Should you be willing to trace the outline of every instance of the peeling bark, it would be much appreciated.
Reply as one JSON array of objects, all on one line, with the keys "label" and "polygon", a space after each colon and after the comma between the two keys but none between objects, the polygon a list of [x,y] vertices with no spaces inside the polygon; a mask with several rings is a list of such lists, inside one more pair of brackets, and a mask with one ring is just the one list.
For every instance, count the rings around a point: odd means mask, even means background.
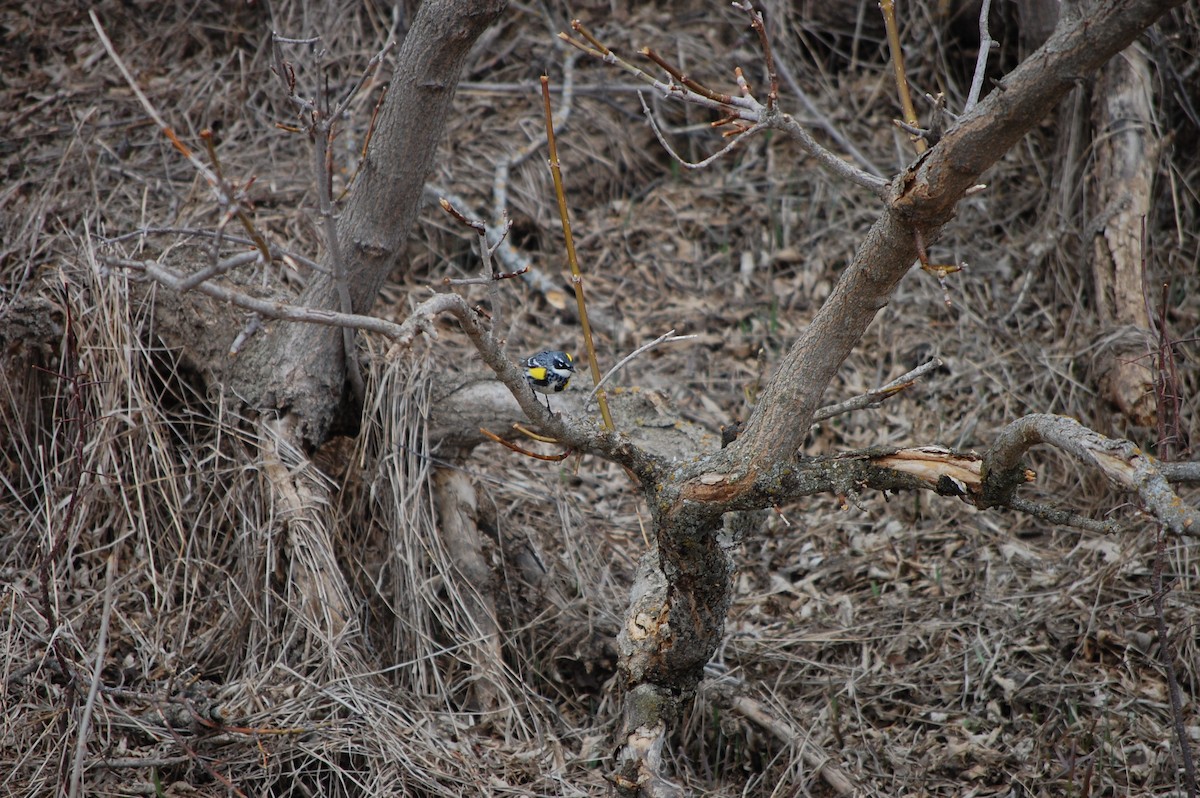
[{"label": "peeling bark", "polygon": [[1094,369],[1104,396],[1134,424],[1152,428],[1156,423],[1153,371],[1148,356],[1153,338],[1144,285],[1142,228],[1150,209],[1158,146],[1152,115],[1152,87],[1149,65],[1144,49],[1136,43],[1105,65],[1094,91],[1094,166],[1091,176],[1093,207],[1099,218],[1099,227],[1093,239],[1093,276],[1097,309],[1110,344],[1099,348]]}]

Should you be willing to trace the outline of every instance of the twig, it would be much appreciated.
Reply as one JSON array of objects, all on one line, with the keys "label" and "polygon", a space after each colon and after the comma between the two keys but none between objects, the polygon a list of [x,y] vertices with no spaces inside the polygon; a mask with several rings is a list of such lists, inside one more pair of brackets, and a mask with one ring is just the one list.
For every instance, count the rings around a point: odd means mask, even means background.
[{"label": "twig", "polygon": [[[605,46],[578,21],[574,20],[571,28],[587,41],[579,41],[564,33],[559,34],[560,38],[589,55],[621,69],[652,87],[664,96],[717,111],[723,115],[725,124],[735,119],[754,125],[762,123],[764,127],[781,131],[796,140],[800,147],[822,166],[840,177],[870,190],[878,196],[883,196],[889,184],[882,178],[860,170],[820,145],[797,120],[777,108],[764,106],[747,93],[742,96],[733,96],[712,91],[696,83],[660,59],[655,63],[660,63],[672,78],[671,82],[664,82],[622,58]],[[649,57],[656,58],[648,48],[642,51]],[[740,85],[746,86],[743,78]]]},{"label": "twig", "polygon": [[649,122],[653,132],[660,144],[669,155],[682,166],[688,169],[702,169],[710,165],[733,150],[752,135],[758,132],[766,127],[765,123],[759,122],[750,127],[739,130],[737,136],[716,153],[698,162],[689,162],[677,153],[667,141],[641,91],[638,95],[645,115]]},{"label": "twig", "polygon": [[501,437],[482,427],[479,430],[481,434],[493,441],[521,455],[535,459],[546,461],[557,462],[564,460],[574,452],[569,448],[564,452],[557,455],[544,455],[524,449],[516,444]]},{"label": "twig", "polygon": [[[219,206],[236,216],[265,258],[270,259],[270,252],[265,240],[254,228],[252,220],[244,207],[245,187],[238,191],[219,175],[219,165],[214,160],[214,169],[203,163],[195,153],[181,141],[151,103],[115,50],[94,10],[89,10],[89,16],[106,51],[114,62],[146,112],[178,151],[185,157],[207,182]],[[211,134],[205,141],[211,151]]]},{"label": "twig", "polygon": [[[502,247],[512,228],[512,221],[508,219],[506,214],[501,217],[501,223],[497,228],[494,244],[489,240],[488,235],[490,231],[486,224],[478,220],[467,221],[456,209],[451,212],[472,227],[480,237],[479,243],[483,275],[481,282],[494,284],[498,281],[513,278],[528,272],[529,264],[513,272],[498,272],[493,265],[493,259],[497,251]],[[468,284],[470,280],[450,280],[450,284]],[[440,202],[443,208],[448,208],[448,201],[443,198]]]},{"label": "twig", "polygon": [[346,93],[343,99],[328,118],[334,121],[342,116],[348,109],[350,104],[370,76],[383,61],[391,50],[395,48],[396,44],[395,40],[390,40],[378,51],[370,59],[356,82]]},{"label": "twig", "polygon": [[1169,589],[1163,585],[1163,571],[1165,556],[1165,541],[1162,527],[1160,527],[1153,570],[1152,601],[1159,640],[1159,657],[1168,682],[1168,692],[1172,713],[1173,728],[1180,751],[1184,774],[1184,782],[1189,798],[1197,798],[1197,784],[1195,766],[1190,746],[1190,740],[1184,719],[1182,694],[1175,665],[1176,651],[1171,639],[1165,616],[1165,596]]},{"label": "twig", "polygon": [[540,434],[519,423],[513,423],[513,429],[514,429],[532,440],[540,442],[553,444],[558,443],[557,439],[551,436]]},{"label": "twig", "polygon": [[261,332],[265,329],[258,313],[251,313],[246,323],[230,345],[228,352],[230,356],[235,356],[239,353],[249,339]]},{"label": "twig", "polygon": [[778,97],[779,81],[771,46],[766,31],[762,13],[755,9],[751,0],[745,0],[741,2],[734,2],[733,5],[745,11],[749,17],[751,25],[758,36],[768,74],[769,86],[766,105],[769,112],[775,108]]},{"label": "twig", "polygon": [[261,253],[257,250],[251,252],[240,253],[225,259],[194,273],[182,280],[178,289],[180,293],[185,293],[205,281],[240,266],[261,261]]},{"label": "twig", "polygon": [[217,198],[223,204],[229,204],[222,188],[221,183],[214,172],[177,138],[172,128],[168,125],[149,100],[117,53],[101,24],[94,9],[89,9],[89,16],[106,51],[114,62],[148,115],[171,141],[179,152],[184,155],[210,186]]},{"label": "twig", "polygon": [[[95,240],[105,244],[110,244],[133,238],[150,235],[170,235],[217,238],[217,231],[197,228],[175,227],[144,227],[132,231],[114,236],[104,237],[94,235]],[[269,244],[271,261],[283,261],[294,268],[297,263],[318,272],[328,275],[328,271],[322,264],[307,257],[274,244]],[[224,234],[220,236],[227,242],[248,245],[255,245],[253,239]]]},{"label": "twig", "polygon": [[1200,484],[1200,462],[1158,462],[1159,472],[1170,482],[1175,482],[1185,484]]},{"label": "twig", "polygon": [[[559,106],[553,112],[555,137],[559,136],[569,125],[576,90],[575,65],[580,53],[568,50],[563,59]],[[501,159],[497,166],[497,176],[494,180],[498,181],[501,167],[503,166],[505,176],[513,168],[523,163],[543,148],[547,141],[539,137],[529,142],[510,158]],[[506,192],[502,190],[494,190],[493,195],[494,211],[497,217],[507,207]]]},{"label": "twig", "polygon": [[[912,99],[907,79],[895,10],[894,0],[880,0],[880,8],[883,14],[898,95],[905,122],[913,126],[919,125],[919,120]],[[918,154],[925,152],[929,148],[923,139],[918,138],[913,142]]]},{"label": "twig", "polygon": [[829,787],[838,795],[849,796],[856,794],[855,785],[844,771],[837,765],[835,760],[823,751],[801,731],[776,714],[771,712],[759,702],[745,696],[733,696],[729,704],[731,708],[770,733],[783,745],[796,747],[805,763],[816,770]]},{"label": "twig", "polygon": [[[479,81],[461,81],[458,85],[458,92],[462,94],[474,92],[485,94],[495,93],[514,94],[524,94],[530,91],[539,92],[540,88],[537,81],[508,82],[494,81],[483,82]],[[605,83],[601,84],[584,84],[575,86],[572,91],[578,95],[591,95],[609,96],[616,94],[629,94],[644,90],[644,86],[632,83]],[[564,86],[551,85],[550,89],[552,93],[564,93]]]},{"label": "twig", "polygon": [[887,180],[860,170],[817,143],[803,126],[789,114],[777,112],[765,120],[768,127],[788,134],[810,155],[822,166],[839,177],[867,189],[881,197],[885,194],[890,184]]},{"label": "twig", "polygon": [[108,558],[105,576],[104,601],[97,638],[93,671],[86,701],[79,722],[74,760],[70,780],[68,798],[75,798],[79,793],[84,768],[83,761],[86,752],[92,718],[107,654],[109,628],[115,591],[114,586],[118,555],[118,550],[115,546]]},{"label": "twig", "polygon": [[916,380],[942,365],[942,361],[935,357],[920,366],[893,380],[885,385],[861,395],[842,402],[819,409],[814,413],[813,421],[818,421],[879,404],[894,395],[912,386]]},{"label": "twig", "polygon": [[821,111],[799,84],[787,63],[776,55],[777,68],[787,83],[791,94],[798,99],[815,124],[831,139],[857,162],[865,171],[874,176],[882,178],[882,171],[847,138],[839,128],[835,126],[827,114]]},{"label": "twig", "polygon": [[[210,282],[197,285],[197,290],[207,295],[269,318],[334,326],[347,326],[384,335],[404,345],[410,344],[416,334],[423,332],[433,338],[438,336],[429,318],[440,312],[450,311],[451,297],[465,305],[465,301],[453,294],[438,294],[417,307],[402,325],[376,317],[303,307],[279,301],[262,299]],[[107,264],[143,272],[152,279],[177,292],[186,279],[153,261],[137,261],[113,258],[105,258]]]},{"label": "twig", "polygon": [[980,44],[974,73],[969,93],[963,109],[963,113],[969,112],[978,102],[985,76],[990,49],[994,43],[990,36],[988,22],[991,0],[982,0],[982,4],[979,19]]},{"label": "twig", "polygon": [[[578,261],[571,229],[553,123],[548,76],[542,75],[541,79],[550,168],[552,174],[572,279],[585,345],[588,355],[590,368],[594,382],[599,384],[600,376],[596,353],[586,306],[582,275]],[[606,431],[614,431],[615,427],[605,395],[602,390],[597,396]]]},{"label": "twig", "polygon": [[1088,531],[1108,535],[1115,535],[1128,531],[1126,526],[1115,521],[1098,521],[1074,512],[1028,500],[1014,495],[1009,500],[1007,506],[1015,510],[1060,526],[1069,526]]},{"label": "twig", "polygon": [[735,102],[731,95],[712,90],[697,81],[676,68],[647,46],[641,49],[640,54],[649,59],[665,71],[681,86],[698,95],[721,105],[731,105]]},{"label": "twig", "polygon": [[674,329],[639,347],[624,357],[601,378],[585,398],[585,406],[607,380],[636,357],[661,343],[689,340],[698,337],[694,335],[674,336]]},{"label": "twig", "polygon": [[491,309],[491,317],[493,329],[501,330],[503,308],[499,286],[501,280],[509,279],[519,276],[528,270],[528,266],[519,271],[506,273],[497,272],[493,265],[493,255],[503,244],[512,226],[512,222],[505,217],[503,227],[494,245],[489,245],[487,224],[479,220],[468,218],[444,197],[439,199],[440,207],[463,225],[470,228],[477,234],[481,263],[481,276],[477,278],[453,279],[446,277],[443,283],[454,286],[481,284],[487,286]]}]

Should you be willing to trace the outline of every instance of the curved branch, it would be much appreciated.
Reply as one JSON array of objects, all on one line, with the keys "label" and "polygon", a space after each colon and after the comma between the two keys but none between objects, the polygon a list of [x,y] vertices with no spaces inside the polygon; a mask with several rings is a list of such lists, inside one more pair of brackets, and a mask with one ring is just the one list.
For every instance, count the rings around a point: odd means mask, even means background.
[{"label": "curved branch", "polygon": [[786,133],[800,145],[802,149],[817,160],[819,164],[842,179],[870,190],[878,196],[885,197],[888,187],[888,181],[857,168],[822,146],[811,136],[805,127],[789,114],[773,110],[765,115],[762,121],[767,127]]},{"label": "curved branch", "polygon": [[[642,52],[669,73],[671,82],[660,81],[641,68],[620,57],[597,40],[577,21],[573,21],[573,28],[586,38],[587,42],[581,42],[563,33],[559,37],[589,55],[621,68],[661,92],[664,96],[727,114],[726,121],[739,120],[751,123],[752,127],[738,136],[736,141],[764,127],[780,130],[795,139],[804,151],[817,160],[820,165],[849,182],[869,189],[881,197],[885,194],[888,184],[885,180],[858,169],[819,144],[796,119],[779,111],[774,96],[778,81],[772,77],[772,97],[766,106],[750,95],[735,96],[716,93],[695,83],[648,49]],[[667,148],[671,155],[689,168],[699,168],[710,163],[734,148],[731,143],[713,156],[697,164],[689,164]],[[665,141],[650,116],[656,135],[665,146]]]},{"label": "curved branch", "polygon": [[1200,512],[1183,502],[1160,471],[1156,460],[1128,441],[1108,438],[1069,418],[1046,414],[1036,414],[1019,419],[1005,427],[984,457],[981,507],[1009,503],[1017,487],[1009,476],[1019,467],[1019,459],[1033,446],[1043,443],[1052,445],[1102,473],[1116,487],[1137,493],[1146,509],[1175,534],[1181,536],[1200,536]]}]

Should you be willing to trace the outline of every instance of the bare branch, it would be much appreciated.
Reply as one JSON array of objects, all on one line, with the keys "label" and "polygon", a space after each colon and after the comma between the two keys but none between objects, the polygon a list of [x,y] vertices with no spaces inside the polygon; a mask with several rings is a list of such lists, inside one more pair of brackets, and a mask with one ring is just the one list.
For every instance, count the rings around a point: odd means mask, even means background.
[{"label": "bare branch", "polygon": [[[453,297],[465,305],[465,301],[453,294],[439,294],[422,304],[402,325],[376,317],[356,314],[348,314],[295,305],[284,302],[257,298],[212,282],[204,282],[195,287],[201,293],[268,318],[338,327],[348,327],[381,334],[403,345],[408,345],[418,333],[425,333],[436,339],[436,331],[428,320],[439,312],[451,310],[449,297]],[[179,292],[188,279],[152,260],[139,261],[106,257],[105,262],[111,265],[143,272],[154,281]]]},{"label": "bare branch", "polygon": [[1158,467],[1161,474],[1170,482],[1175,482],[1185,484],[1200,484],[1200,462],[1159,462]]},{"label": "bare branch", "polygon": [[849,796],[856,794],[855,784],[851,779],[817,743],[812,736],[797,728],[777,712],[773,712],[760,702],[740,693],[726,678],[719,681],[705,679],[700,688],[707,698],[738,713],[773,735],[779,743],[785,746],[794,746],[808,765],[818,772],[827,785],[838,795]]},{"label": "bare branch", "polygon": [[755,9],[751,0],[746,0],[739,2],[734,1],[733,5],[745,11],[750,19],[751,25],[758,36],[768,74],[769,88],[766,106],[769,110],[774,109],[778,98],[779,81],[769,37],[767,35],[762,13]]},{"label": "bare branch", "polygon": [[768,127],[789,134],[810,155],[816,159],[820,165],[839,177],[852,183],[868,189],[879,196],[883,196],[888,189],[889,181],[860,170],[820,145],[794,117],[785,113],[777,112],[769,115],[764,121]]},{"label": "bare branch", "polygon": [[819,421],[879,404],[894,395],[912,386],[916,380],[943,364],[939,358],[932,359],[881,387],[845,401],[819,409],[813,416],[813,421]]},{"label": "bare branch", "polygon": [[[548,76],[542,75],[541,80],[549,165],[553,181],[564,239],[565,248],[578,310],[580,326],[588,356],[589,366],[594,382],[599,386],[600,376],[598,361],[586,305],[583,275],[579,263],[569,216],[569,208],[566,198],[554,127]],[[611,431],[615,429],[604,390],[600,389],[596,395],[606,431]]]},{"label": "bare branch", "polygon": [[207,182],[221,204],[225,205],[232,204],[223,189],[222,183],[214,172],[175,136],[173,130],[166,122],[141,89],[111,43],[94,10],[89,10],[89,16],[106,51],[114,62],[148,115]]},{"label": "bare branch", "polygon": [[600,42],[576,20],[573,24],[573,29],[586,39],[586,44],[560,32],[559,37],[586,53],[623,69],[654,88],[666,96],[721,112],[728,122],[735,119],[750,123],[755,129],[760,125],[783,132],[795,139],[802,149],[817,160],[820,165],[842,178],[882,196],[888,185],[887,181],[858,169],[820,145],[799,122],[773,105],[764,105],[752,97],[738,69],[739,83],[743,96],[726,95],[707,89],[681,73],[647,48],[642,52],[665,69],[672,78],[671,82],[660,81],[641,68],[622,59]]},{"label": "bare branch", "polygon": [[397,43],[393,40],[386,43],[368,62],[355,84],[347,91],[343,99],[329,116],[329,119],[335,121],[347,111],[352,100],[362,88],[366,81]]},{"label": "bare branch", "polygon": [[1008,502],[1007,506],[1015,510],[1056,525],[1067,526],[1107,535],[1119,534],[1128,531],[1127,526],[1114,521],[1098,521],[1068,510],[1050,506],[1024,499],[1014,495]]},{"label": "bare branch", "polygon": [[[899,37],[899,26],[896,17],[894,0],[881,0],[879,5],[884,17],[886,33],[898,95],[905,122],[914,126],[918,125],[918,120],[907,79],[902,47]],[[917,153],[921,154],[928,149],[928,143],[919,137],[914,143]]]},{"label": "bare branch", "polygon": [[968,97],[964,106],[964,113],[969,111],[977,104],[984,80],[990,50],[994,42],[989,35],[988,17],[990,10],[991,0],[982,0],[982,4],[979,19],[980,42],[976,65]]},{"label": "bare branch", "polygon": [[985,476],[981,506],[1008,503],[1017,485],[1007,478],[1018,466],[1019,460],[1027,450],[1040,443],[1050,444],[1101,472],[1115,487],[1137,493],[1145,508],[1173,533],[1182,536],[1200,536],[1200,512],[1182,501],[1163,476],[1155,460],[1128,441],[1108,438],[1067,417],[1036,413],[1014,421],[1003,430],[985,456],[983,472]]},{"label": "bare branch", "polygon": [[791,94],[799,100],[807,114],[811,116],[813,122],[843,150],[851,156],[865,171],[874,176],[882,178],[882,172],[873,162],[854,145],[831,120],[828,114],[821,111],[799,84],[786,62],[776,55],[777,67],[780,73],[786,81]]},{"label": "bare branch", "polygon": [[[120,235],[105,237],[95,236],[95,240],[107,244],[116,243],[124,240],[151,235],[160,235],[183,236],[220,239],[232,243],[248,245],[256,245],[255,241],[249,238],[231,235],[207,229],[179,227],[165,227],[157,226],[140,228]],[[299,264],[318,272],[327,274],[325,267],[317,261],[274,244],[269,244],[269,253],[273,261],[282,261],[293,268]]]},{"label": "bare branch", "polygon": [[640,91],[638,95],[644,112],[656,137],[660,144],[669,155],[682,166],[688,169],[703,169],[732,151],[753,135],[766,127],[764,123],[759,122],[750,127],[743,130],[724,147],[714,154],[698,162],[689,162],[677,153],[666,140],[643,95]]},{"label": "bare branch", "polygon": [[634,350],[623,358],[607,372],[603,376],[587,396],[585,403],[589,402],[603,384],[618,371],[641,354],[664,342],[675,342],[693,339],[697,335],[674,336],[675,330],[673,329]]},{"label": "bare branch", "polygon": [[256,250],[252,252],[239,253],[194,273],[181,281],[177,290],[181,293],[186,292],[203,282],[240,266],[261,262],[261,252]]}]

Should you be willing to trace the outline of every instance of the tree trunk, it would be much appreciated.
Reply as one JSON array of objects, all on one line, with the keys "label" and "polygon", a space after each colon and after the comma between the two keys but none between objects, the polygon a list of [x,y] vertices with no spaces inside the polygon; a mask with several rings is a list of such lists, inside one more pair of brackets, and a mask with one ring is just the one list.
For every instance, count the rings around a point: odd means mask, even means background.
[{"label": "tree trunk", "polygon": [[[403,43],[372,141],[336,226],[343,271],[354,313],[367,313],[398,259],[420,207],[422,190],[441,139],[463,66],[474,42],[505,8],[507,0],[427,0],[421,7]],[[259,339],[239,358],[231,382],[239,399],[258,410],[297,415],[296,431],[305,444],[316,447],[338,428],[355,428],[357,415],[347,402],[342,330],[334,327],[276,322],[270,334]],[[340,310],[334,265],[327,253],[328,274],[315,274],[299,302],[307,307]]]}]

